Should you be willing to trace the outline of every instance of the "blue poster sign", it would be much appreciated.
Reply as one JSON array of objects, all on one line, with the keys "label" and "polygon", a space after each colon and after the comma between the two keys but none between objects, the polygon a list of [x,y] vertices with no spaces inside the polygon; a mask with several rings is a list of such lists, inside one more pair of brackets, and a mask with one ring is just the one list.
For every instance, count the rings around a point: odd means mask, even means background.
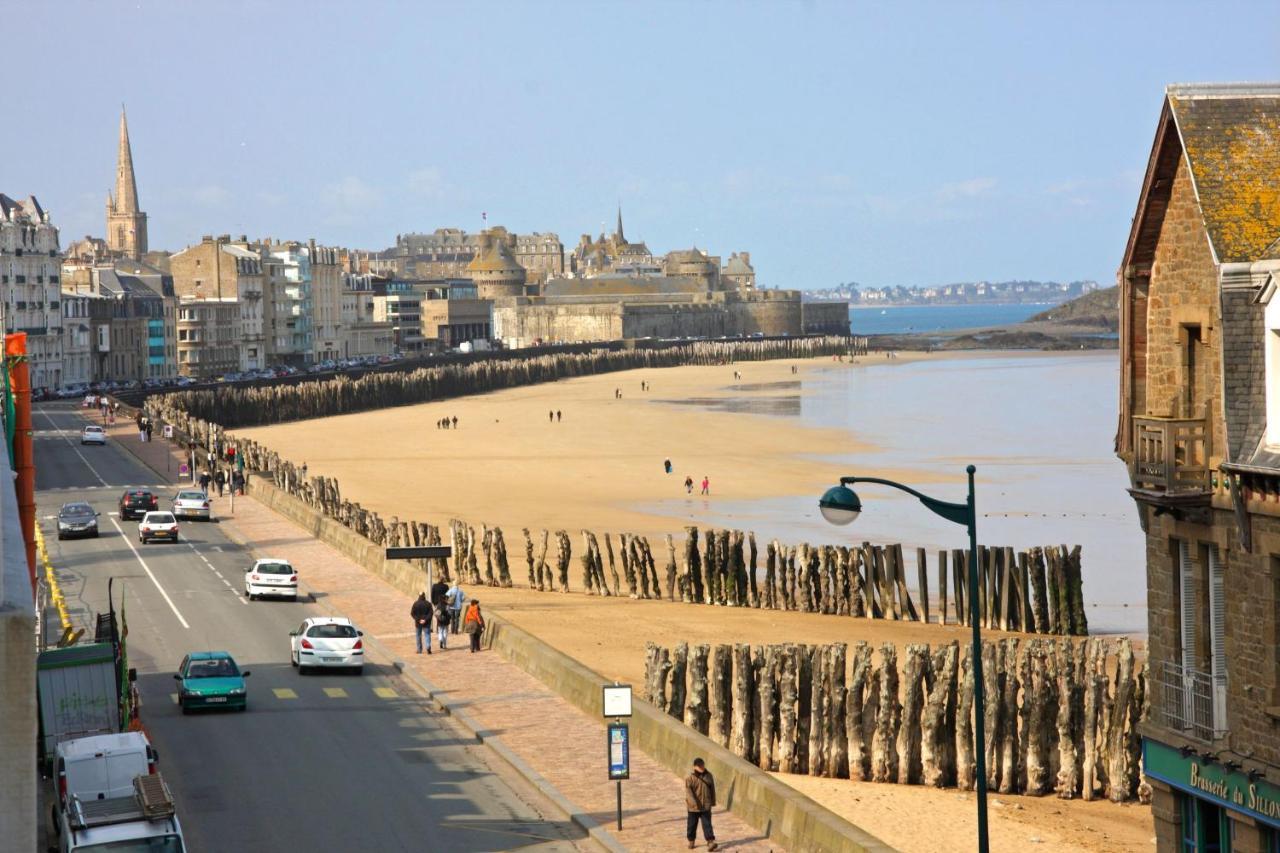
[{"label": "blue poster sign", "polygon": [[609,781],[629,779],[629,734],[628,723],[609,723],[607,729]]}]

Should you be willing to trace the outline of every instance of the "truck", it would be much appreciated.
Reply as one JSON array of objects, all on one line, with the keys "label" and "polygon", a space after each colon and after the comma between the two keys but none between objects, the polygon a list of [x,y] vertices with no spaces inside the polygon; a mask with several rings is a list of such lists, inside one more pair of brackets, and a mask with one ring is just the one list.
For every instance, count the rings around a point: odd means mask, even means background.
[{"label": "truck", "polygon": [[68,807],[72,796],[82,801],[115,798],[133,795],[135,778],[156,773],[159,755],[142,732],[122,732],[67,740],[58,744],[55,751],[54,766],[57,789],[57,800],[51,811],[55,832],[61,821],[60,813]]},{"label": "truck", "polygon": [[40,718],[40,751],[46,762],[51,765],[58,746],[63,741],[92,735],[117,733],[121,731],[121,698],[116,646],[109,641],[40,651],[37,660],[37,687]]},{"label": "truck", "polygon": [[99,799],[83,799],[74,795],[69,797],[67,807],[62,811],[58,831],[60,853],[108,853],[112,851],[146,850],[150,853],[185,853],[185,843],[171,793],[159,773],[137,776],[133,781],[131,794]]},{"label": "truck", "polygon": [[493,348],[491,344],[487,339],[476,339],[468,341],[464,341],[458,345],[458,351],[463,353],[484,352],[490,352]]}]

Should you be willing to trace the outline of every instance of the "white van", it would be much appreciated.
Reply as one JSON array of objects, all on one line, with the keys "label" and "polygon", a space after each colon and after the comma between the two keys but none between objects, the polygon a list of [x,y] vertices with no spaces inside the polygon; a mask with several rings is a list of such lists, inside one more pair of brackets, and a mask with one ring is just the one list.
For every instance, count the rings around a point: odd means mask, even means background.
[{"label": "white van", "polygon": [[[86,737],[61,742],[56,749],[55,766],[59,805],[64,808],[72,796],[86,801],[134,796],[134,778],[155,773],[159,756],[142,732],[126,732]],[[55,826],[59,820],[55,814]]]},{"label": "white van", "polygon": [[159,773],[136,776],[130,795],[99,799],[83,799],[73,794],[68,799],[57,828],[59,853],[106,853],[110,851],[146,851],[150,853],[185,853],[184,839],[171,794]]}]

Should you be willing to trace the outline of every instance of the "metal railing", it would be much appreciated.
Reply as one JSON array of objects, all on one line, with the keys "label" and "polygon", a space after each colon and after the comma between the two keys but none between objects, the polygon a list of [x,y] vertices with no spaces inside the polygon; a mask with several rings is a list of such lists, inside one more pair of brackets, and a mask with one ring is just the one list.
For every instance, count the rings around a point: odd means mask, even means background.
[{"label": "metal railing", "polygon": [[1156,721],[1166,727],[1207,742],[1211,742],[1225,735],[1227,730],[1225,708],[1225,680],[1215,686],[1214,679],[1209,673],[1184,667],[1177,663],[1165,662],[1157,677],[1151,710]]},{"label": "metal railing", "polygon": [[1210,450],[1207,418],[1182,419],[1142,416],[1135,416],[1133,420],[1134,436],[1134,452],[1131,474],[1135,487],[1156,489],[1168,492],[1208,491],[1210,480],[1209,457]]}]

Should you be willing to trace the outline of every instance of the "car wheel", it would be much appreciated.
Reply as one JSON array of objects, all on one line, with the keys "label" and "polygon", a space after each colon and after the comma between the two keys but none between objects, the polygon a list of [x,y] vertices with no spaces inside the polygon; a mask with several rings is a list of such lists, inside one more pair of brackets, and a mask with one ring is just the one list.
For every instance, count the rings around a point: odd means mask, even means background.
[{"label": "car wheel", "polygon": [[95,527],[92,534],[93,538],[99,538],[100,536],[100,530],[96,528]]},{"label": "car wheel", "polygon": [[186,715],[191,713],[191,710],[188,706],[184,701],[180,700],[179,703],[182,714]]},{"label": "car wheel", "polygon": [[308,667],[301,665],[300,660],[297,666],[299,675],[303,676],[307,675],[309,671]]},{"label": "car wheel", "polygon": [[298,666],[298,662],[295,656],[291,652],[290,662],[292,667],[297,668]]},{"label": "car wheel", "polygon": [[144,536],[139,536],[139,540],[140,544],[144,545],[147,544],[147,540]]},{"label": "car wheel", "polygon": [[353,674],[357,676],[363,676],[363,665],[357,666],[352,668]]},{"label": "car wheel", "polygon": [[57,536],[57,540],[61,541],[65,539],[64,533],[63,535],[60,531]]}]

